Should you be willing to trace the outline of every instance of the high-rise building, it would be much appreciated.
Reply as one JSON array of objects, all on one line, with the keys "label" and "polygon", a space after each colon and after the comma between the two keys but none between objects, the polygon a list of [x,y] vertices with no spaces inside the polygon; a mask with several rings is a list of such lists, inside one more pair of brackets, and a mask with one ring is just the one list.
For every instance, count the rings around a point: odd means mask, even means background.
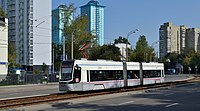
[{"label": "high-rise building", "polygon": [[87,17],[89,20],[88,33],[89,31],[92,35],[96,36],[96,43],[101,46],[104,45],[104,10],[105,6],[99,5],[99,2],[97,1],[92,0],[90,1],[86,4],[87,5],[81,6],[81,15],[83,16],[87,16]]},{"label": "high-rise building", "polygon": [[8,10],[9,30],[8,35],[9,33],[9,41],[15,44],[16,48],[16,53],[17,55],[16,62],[21,65],[28,71],[32,71],[39,68],[41,68],[44,62],[50,68],[52,64],[51,54],[52,52],[52,47],[51,49],[52,43],[52,39],[51,35],[52,31],[51,28],[52,2],[51,0],[8,0],[8,5],[7,3]]},{"label": "high-rise building", "polygon": [[159,33],[159,53],[160,57],[163,57],[169,53],[170,53],[174,52],[179,54],[183,52],[186,48],[188,49],[193,48],[195,51],[200,50],[200,42],[199,37],[200,29],[196,28],[189,28],[183,25],[179,26],[176,26],[171,23],[172,22],[167,22],[160,26]]},{"label": "high-rise building", "polygon": [[[52,39],[53,43],[61,45],[62,43],[63,45],[64,37],[65,39],[63,30],[64,28],[64,23],[67,15],[68,17],[68,14],[66,14],[67,8],[67,6],[65,5],[60,5],[60,6],[52,11]],[[73,20],[73,12],[69,18],[70,19],[69,22],[70,24],[71,20]]]},{"label": "high-rise building", "polygon": [[0,53],[1,51],[0,56],[0,81],[3,79],[5,79],[7,75],[8,71],[8,19],[6,18],[1,18],[0,16]]},{"label": "high-rise building", "polygon": [[191,48],[195,50],[196,51],[200,50],[200,36],[199,38],[200,29],[198,28],[188,28],[186,32],[186,45],[188,49],[192,49]]},{"label": "high-rise building", "polygon": [[159,51],[160,53],[160,57],[164,57],[167,53],[173,53],[171,52],[180,53],[180,27],[176,26],[175,27],[172,23],[168,22],[169,23],[165,23],[162,25],[161,26],[159,30],[159,41],[160,45],[159,43],[160,51]]},{"label": "high-rise building", "polygon": [[7,6],[8,0],[0,0],[0,6],[4,11],[6,14],[8,9]]}]

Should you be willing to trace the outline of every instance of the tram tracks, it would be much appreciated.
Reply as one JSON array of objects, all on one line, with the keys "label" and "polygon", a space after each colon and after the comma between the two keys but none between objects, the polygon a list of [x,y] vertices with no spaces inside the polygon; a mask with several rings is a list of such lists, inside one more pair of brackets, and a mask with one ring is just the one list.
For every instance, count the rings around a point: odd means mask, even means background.
[{"label": "tram tracks", "polygon": [[32,105],[37,104],[52,102],[67,100],[75,99],[80,98],[95,96],[108,94],[119,93],[130,91],[148,90],[150,90],[153,88],[160,88],[176,86],[176,85],[192,83],[196,82],[200,82],[200,77],[194,77],[193,79],[181,81],[171,82],[163,83],[161,84],[151,85],[137,86],[124,88],[116,89],[105,90],[99,91],[90,91],[84,92],[64,93],[52,94],[40,96],[28,97],[18,98],[10,99],[0,100],[0,109],[5,109],[17,107],[24,106]]}]

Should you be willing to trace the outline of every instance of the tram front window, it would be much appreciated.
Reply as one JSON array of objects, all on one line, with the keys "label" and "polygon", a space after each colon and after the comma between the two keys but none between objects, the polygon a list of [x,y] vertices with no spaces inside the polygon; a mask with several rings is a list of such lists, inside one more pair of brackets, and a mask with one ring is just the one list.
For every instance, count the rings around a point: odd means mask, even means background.
[{"label": "tram front window", "polygon": [[72,80],[72,68],[62,68],[61,77],[61,81],[67,81]]}]

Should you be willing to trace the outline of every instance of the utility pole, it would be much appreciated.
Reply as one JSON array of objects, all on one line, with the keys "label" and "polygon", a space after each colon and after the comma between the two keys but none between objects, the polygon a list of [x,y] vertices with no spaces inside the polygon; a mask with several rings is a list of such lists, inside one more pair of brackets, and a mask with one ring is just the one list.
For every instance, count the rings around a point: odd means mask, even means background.
[{"label": "utility pole", "polygon": [[53,75],[54,73],[54,66],[55,62],[54,57],[54,44],[52,50],[53,55],[52,53],[53,57],[52,60],[53,58],[52,63],[53,61],[52,67],[53,65],[52,69]]},{"label": "utility pole", "polygon": [[63,35],[63,54],[62,61],[65,61],[65,37]]},{"label": "utility pole", "polygon": [[132,34],[137,32],[139,30],[137,29],[130,31],[127,35],[126,48],[126,59],[127,60],[123,61],[123,71],[124,83],[124,87],[127,87],[128,85],[128,81],[127,76],[128,78],[127,73],[127,69],[128,55],[128,37]]},{"label": "utility pole", "polygon": [[143,69],[142,62],[139,63],[140,69],[140,85],[143,85]]},{"label": "utility pole", "polygon": [[124,87],[127,87],[128,86],[127,73],[127,65],[126,61],[123,61],[123,73],[124,83]]},{"label": "utility pole", "polygon": [[71,40],[72,38],[71,43],[71,59],[73,60],[74,59],[73,56],[73,46],[74,38],[74,34],[73,33],[75,32],[72,32],[71,35]]}]

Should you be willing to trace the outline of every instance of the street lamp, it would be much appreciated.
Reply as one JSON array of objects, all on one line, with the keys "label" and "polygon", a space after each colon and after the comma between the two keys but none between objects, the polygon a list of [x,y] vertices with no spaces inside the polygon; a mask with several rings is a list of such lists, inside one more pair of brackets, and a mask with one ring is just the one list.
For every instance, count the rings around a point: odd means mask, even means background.
[{"label": "street lamp", "polygon": [[73,53],[74,49],[74,33],[76,32],[80,32],[80,30],[76,29],[74,29],[71,33],[71,40],[72,38],[71,43],[71,58],[73,61],[74,57],[73,58],[74,55]]},{"label": "street lamp", "polygon": [[137,29],[130,31],[127,35],[126,48],[126,60],[128,63],[128,37],[132,34],[137,32],[138,31],[140,30]]},{"label": "street lamp", "polygon": [[137,32],[139,30],[137,29],[130,31],[127,35],[126,48],[126,61],[123,61],[123,73],[124,83],[124,87],[127,87],[128,85],[127,72],[127,63],[125,62],[128,62],[128,46],[127,48],[128,42],[128,37],[132,34]]},{"label": "street lamp", "polygon": [[73,47],[74,37],[74,30],[71,34],[71,40],[72,38],[71,43],[71,58],[73,61],[73,49],[74,45]]},{"label": "street lamp", "polygon": [[[153,46],[159,42],[161,41],[159,40],[160,41],[156,41],[151,44],[151,46],[154,50]],[[150,63],[152,60],[152,53],[150,53]]]}]

